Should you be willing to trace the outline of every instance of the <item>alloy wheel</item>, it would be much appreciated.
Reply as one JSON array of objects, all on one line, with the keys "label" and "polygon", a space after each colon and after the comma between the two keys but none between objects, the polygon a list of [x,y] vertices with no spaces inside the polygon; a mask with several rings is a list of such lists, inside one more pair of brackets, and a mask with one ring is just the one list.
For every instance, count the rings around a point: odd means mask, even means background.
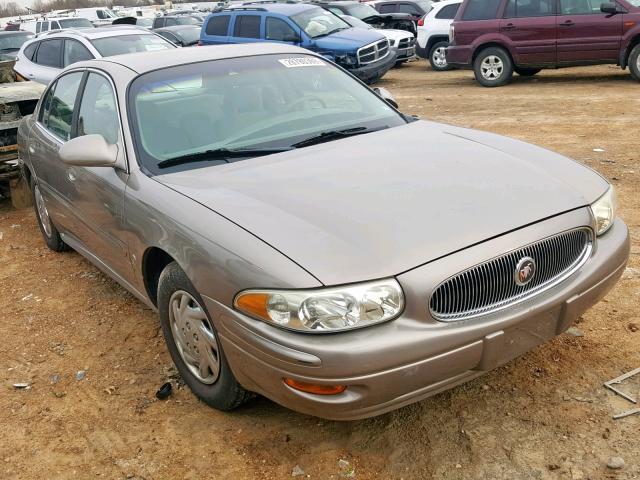
[{"label": "alloy wheel", "polygon": [[502,74],[504,70],[504,65],[502,61],[498,56],[494,55],[489,55],[484,58],[481,64],[481,73],[483,77],[487,80],[495,80],[499,78]]},{"label": "alloy wheel", "polygon": [[446,49],[443,47],[439,47],[434,50],[433,56],[432,54],[433,63],[437,66],[441,68],[445,68],[447,66],[446,53]]},{"label": "alloy wheel", "polygon": [[201,382],[205,384],[213,384],[218,380],[220,373],[220,351],[216,336],[204,310],[191,294],[179,289],[171,297],[169,303],[169,321],[174,341],[181,358],[191,373]]},{"label": "alloy wheel", "polygon": [[52,233],[52,228],[50,218],[44,200],[37,184],[34,188],[34,194],[36,205],[37,210],[40,222],[47,237],[51,239]]}]

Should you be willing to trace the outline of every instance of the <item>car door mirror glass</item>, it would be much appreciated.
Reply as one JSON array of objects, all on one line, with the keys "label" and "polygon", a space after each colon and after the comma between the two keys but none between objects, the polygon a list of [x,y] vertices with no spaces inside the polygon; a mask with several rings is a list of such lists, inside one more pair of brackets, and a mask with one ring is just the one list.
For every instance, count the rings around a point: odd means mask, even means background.
[{"label": "car door mirror glass", "polygon": [[380,87],[376,87],[372,89],[377,95],[390,105],[397,109],[398,105],[393,96],[387,89]]},{"label": "car door mirror glass", "polygon": [[115,167],[118,156],[118,148],[116,144],[109,145],[102,135],[96,134],[90,134],[72,139],[64,143],[59,150],[59,156],[61,161],[68,165],[86,167]]}]

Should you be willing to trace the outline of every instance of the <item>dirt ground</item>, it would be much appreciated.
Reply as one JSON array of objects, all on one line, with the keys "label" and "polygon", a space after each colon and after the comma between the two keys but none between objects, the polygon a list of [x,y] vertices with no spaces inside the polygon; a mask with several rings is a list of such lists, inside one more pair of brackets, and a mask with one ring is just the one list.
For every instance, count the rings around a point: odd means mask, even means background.
[{"label": "dirt ground", "polygon": [[[339,460],[346,460],[359,479],[640,479],[640,415],[613,421],[612,414],[633,406],[602,387],[604,381],[640,366],[640,157],[639,140],[640,84],[633,82],[627,73],[610,66],[544,72],[533,78],[518,78],[505,88],[487,89],[475,85],[470,72],[432,73],[421,60],[389,73],[381,84],[395,95],[403,111],[429,119],[511,135],[566,154],[604,173],[618,188],[621,215],[631,228],[633,244],[629,268],[615,290],[584,316],[578,327],[585,336],[565,335],[472,382],[419,403],[373,419],[345,423],[325,421],[295,413],[260,397],[234,413],[219,413],[198,402],[186,388],[177,388],[167,402],[154,399],[157,388],[174,375],[155,315],[75,253],[56,254],[46,250],[31,209],[13,210],[7,201],[0,206],[0,479],[82,478],[193,479],[218,478],[250,479],[290,478],[296,465],[305,471],[304,478],[340,478]],[[621,456],[627,464],[619,471],[605,467],[611,456]],[[29,382],[31,389],[14,389],[16,382]],[[638,395],[640,380],[626,387]],[[82,380],[75,379],[78,371],[86,372]]]}]

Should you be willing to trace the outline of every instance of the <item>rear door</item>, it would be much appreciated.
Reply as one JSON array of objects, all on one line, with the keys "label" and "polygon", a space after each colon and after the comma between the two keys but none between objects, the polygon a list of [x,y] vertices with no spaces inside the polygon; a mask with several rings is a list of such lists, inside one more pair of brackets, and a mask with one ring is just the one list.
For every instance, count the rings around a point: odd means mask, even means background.
[{"label": "rear door", "polygon": [[229,43],[253,43],[262,41],[261,30],[261,21],[262,17],[260,15],[252,14],[236,14],[232,28],[231,36],[229,39]]},{"label": "rear door", "polygon": [[560,64],[574,64],[596,62],[614,62],[618,60],[623,26],[623,16],[606,14],[600,11],[600,0],[559,0],[560,6],[560,13],[557,18],[558,52],[558,60]]},{"label": "rear door", "polygon": [[556,51],[556,0],[508,0],[503,17],[500,21],[500,33],[509,39],[514,55],[515,63],[520,66],[529,65],[553,65],[557,62]]},{"label": "rear door", "polygon": [[42,40],[33,58],[31,71],[27,72],[27,78],[40,83],[47,84],[51,82],[57,75],[62,67],[63,39]]}]

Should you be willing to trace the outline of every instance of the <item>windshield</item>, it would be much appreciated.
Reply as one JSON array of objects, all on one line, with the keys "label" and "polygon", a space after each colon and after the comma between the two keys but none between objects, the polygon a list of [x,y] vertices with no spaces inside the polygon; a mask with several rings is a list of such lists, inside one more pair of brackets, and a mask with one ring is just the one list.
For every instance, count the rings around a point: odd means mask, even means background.
[{"label": "windshield", "polygon": [[62,28],[93,28],[94,26],[88,19],[84,18],[75,18],[71,19],[62,19],[58,20]]},{"label": "windshield", "polygon": [[366,29],[373,29],[373,27],[369,24],[368,24],[357,18],[349,15],[346,15],[341,17],[342,19],[348,23],[353,27],[356,27]]},{"label": "windshield", "polygon": [[325,36],[337,31],[349,28],[349,25],[337,16],[319,7],[303,11],[289,18],[312,38],[316,38],[321,36]]},{"label": "windshield", "polygon": [[149,18],[142,18],[140,17],[136,19],[136,25],[147,27],[151,26],[153,23],[153,19]]},{"label": "windshield", "polygon": [[640,0],[627,0],[629,3],[635,7],[640,7]]},{"label": "windshield", "polygon": [[[153,174],[212,165],[207,159],[162,169],[157,166],[162,161],[219,149],[238,150],[290,149],[300,142],[323,133],[351,129],[368,130],[394,127],[407,123],[400,115],[374,93],[344,72],[319,58],[303,54],[289,55],[279,54],[227,59],[179,66],[147,73],[134,80],[129,89],[129,106],[138,159],[143,167]],[[223,161],[239,161],[241,157]]]},{"label": "windshield", "polygon": [[175,47],[161,37],[154,34],[130,34],[101,38],[90,41],[98,51],[102,57],[106,57],[123,54],[150,51],[163,50]]},{"label": "windshield", "polygon": [[18,34],[16,35],[4,35],[0,36],[0,50],[19,50],[23,43],[31,39],[36,35],[30,34]]},{"label": "windshield", "polygon": [[352,16],[361,19],[370,18],[368,17],[379,15],[379,12],[369,5],[359,4],[355,4],[347,6],[347,13]]}]

